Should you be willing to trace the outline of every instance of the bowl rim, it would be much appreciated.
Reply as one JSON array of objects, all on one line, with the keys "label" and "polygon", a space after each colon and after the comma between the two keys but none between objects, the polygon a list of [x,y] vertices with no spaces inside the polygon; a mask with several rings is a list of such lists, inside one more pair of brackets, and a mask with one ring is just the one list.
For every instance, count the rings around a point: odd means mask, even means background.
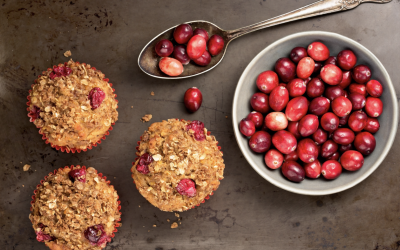
[{"label": "bowl rim", "polygon": [[[377,57],[369,50],[364,46],[352,39],[334,32],[318,31],[307,31],[303,32],[300,32],[286,36],[276,41],[269,45],[257,54],[249,63],[242,73],[235,90],[232,108],[232,119],[235,137],[238,145],[240,149],[247,161],[257,173],[272,184],[287,191],[299,194],[316,196],[317,195],[327,195],[337,193],[353,187],[363,181],[375,171],[386,157],[393,144],[397,132],[398,122],[398,108],[396,92],[390,77],[386,69]],[[337,187],[325,190],[303,190],[288,186],[278,181],[277,181],[261,171],[255,162],[250,157],[251,152],[242,145],[238,139],[242,136],[239,130],[237,112],[237,105],[239,97],[239,90],[244,83],[244,79],[248,72],[265,52],[283,42],[307,35],[314,35],[335,36],[361,49],[376,61],[379,67],[383,69],[383,74],[386,79],[388,79],[387,85],[390,92],[393,109],[393,121],[392,126],[386,145],[385,145],[382,153],[368,171],[356,179],[350,182]]]}]

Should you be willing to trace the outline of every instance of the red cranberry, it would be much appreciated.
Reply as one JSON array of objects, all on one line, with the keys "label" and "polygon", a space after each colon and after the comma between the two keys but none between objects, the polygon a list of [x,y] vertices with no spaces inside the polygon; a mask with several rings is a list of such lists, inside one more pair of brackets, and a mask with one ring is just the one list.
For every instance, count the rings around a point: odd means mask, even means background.
[{"label": "red cranberry", "polygon": [[325,131],[332,132],[336,130],[338,128],[339,124],[339,118],[334,114],[330,112],[326,112],[321,118],[321,120],[320,122],[321,126]]},{"label": "red cranberry", "polygon": [[315,132],[316,132],[319,126],[319,121],[317,116],[312,114],[307,114],[300,120],[298,128],[299,133],[304,137],[307,137],[311,135]]},{"label": "red cranberry", "polygon": [[104,230],[103,226],[99,224],[88,228],[84,231],[84,235],[86,239],[88,239],[92,245],[100,246],[107,242],[107,236],[105,231]]},{"label": "red cranberry", "polygon": [[364,108],[365,104],[366,104],[366,100],[365,96],[355,93],[348,95],[348,98],[352,104],[352,109],[355,110],[359,110],[363,108]]},{"label": "red cranberry", "polygon": [[224,46],[224,41],[222,37],[216,34],[212,36],[211,36],[208,42],[208,49],[211,55],[215,56],[219,54],[223,50]]},{"label": "red cranberry", "polygon": [[318,98],[314,98],[311,102],[308,111],[313,114],[319,116],[323,115],[324,114],[329,111],[330,105],[330,100],[325,97],[316,97]]},{"label": "red cranberry", "polygon": [[279,79],[277,74],[273,71],[268,70],[270,71],[265,71],[259,74],[257,78],[256,82],[258,89],[264,93],[268,94],[272,92],[271,91],[279,85]]},{"label": "red cranberry", "polygon": [[340,157],[340,153],[338,152],[333,153],[331,156],[330,156],[325,159],[329,160],[333,160],[338,161]]},{"label": "red cranberry", "polygon": [[290,58],[295,64],[299,63],[299,62],[302,58],[307,57],[307,50],[305,48],[301,47],[295,47],[297,48],[293,48],[290,54]]},{"label": "red cranberry", "polygon": [[163,57],[167,57],[173,53],[174,47],[171,41],[167,39],[162,39],[156,44],[155,48],[155,52],[156,52],[158,56]]},{"label": "red cranberry", "polygon": [[339,127],[343,127],[343,126],[347,125],[348,121],[350,115],[346,115],[342,117],[339,117]]},{"label": "red cranberry", "polygon": [[264,131],[259,131],[255,133],[254,133],[249,140],[249,143],[250,147],[254,152],[259,153],[263,153],[269,150],[269,149],[271,145],[271,135],[268,133]]},{"label": "red cranberry", "polygon": [[187,130],[193,130],[194,132],[193,137],[194,135],[194,139],[198,141],[202,141],[205,139],[204,128],[204,123],[200,121],[196,120],[194,120],[188,125],[186,127]]},{"label": "red cranberry", "polygon": [[144,153],[144,154],[140,156],[139,161],[136,168],[138,172],[143,173],[141,174],[146,174],[150,173],[149,169],[149,165],[153,162],[153,160],[152,156],[147,153]]},{"label": "red cranberry", "polygon": [[325,85],[324,84],[321,80],[320,78],[312,78],[312,80],[307,84],[307,88],[306,93],[307,91],[307,96],[311,98],[315,98],[320,96],[324,93],[325,89]]},{"label": "red cranberry", "polygon": [[203,99],[201,91],[195,87],[191,87],[193,88],[189,88],[185,93],[184,98],[184,103],[187,109],[191,112],[196,112],[200,107],[202,103],[202,99]]},{"label": "red cranberry", "polygon": [[283,130],[276,132],[272,137],[272,142],[276,149],[280,151],[280,152],[284,154],[288,154],[296,150],[297,146],[297,141],[293,134],[284,130]]},{"label": "red cranberry", "polygon": [[328,135],[328,133],[322,129],[320,128],[319,128],[313,133],[312,138],[315,141],[316,145],[320,145],[327,141]]},{"label": "red cranberry", "polygon": [[336,179],[342,172],[342,168],[341,164],[337,161],[333,160],[329,160],[325,162],[324,162],[321,169],[322,169],[321,174],[327,179]]},{"label": "red cranberry", "polygon": [[337,58],[334,56],[330,56],[324,63],[324,65],[330,64],[338,66],[337,65]]},{"label": "red cranberry", "polygon": [[340,159],[340,162],[343,168],[349,171],[355,171],[359,169],[363,166],[364,162],[364,158],[362,154],[359,152],[354,150],[351,150],[344,152]]},{"label": "red cranberry", "polygon": [[309,139],[310,138],[306,138],[298,142],[297,152],[299,157],[303,162],[308,163],[315,161],[318,157],[318,149],[313,140]]},{"label": "red cranberry", "polygon": [[202,56],[196,59],[193,59],[193,62],[200,66],[207,66],[211,61],[211,57],[208,51],[206,50],[205,50]]},{"label": "red cranberry", "polygon": [[301,137],[300,132],[299,134],[298,129],[299,121],[290,121],[288,124],[288,131],[294,135],[296,139],[300,139]]},{"label": "red cranberry", "polygon": [[174,47],[173,56],[173,57],[179,61],[184,65],[187,65],[190,61],[190,59],[186,51],[186,47],[183,45],[178,45]]},{"label": "red cranberry", "polygon": [[288,121],[285,114],[281,112],[270,112],[265,118],[265,123],[268,128],[273,131],[277,131],[285,129],[288,125]]},{"label": "red cranberry", "polygon": [[199,35],[203,36],[206,41],[208,41],[209,38],[208,33],[207,31],[201,28],[196,28],[193,32],[193,36],[195,35]]},{"label": "red cranberry", "polygon": [[352,76],[355,81],[360,84],[364,84],[368,82],[370,80],[371,76],[371,71],[369,67],[365,65],[359,65],[352,69]]},{"label": "red cranberry", "polygon": [[354,132],[351,130],[347,128],[339,128],[333,132],[333,136],[332,137],[334,142],[335,142],[342,145],[347,145],[353,142],[355,138]]},{"label": "red cranberry", "polygon": [[341,145],[339,146],[339,150],[342,154],[343,153],[349,150],[353,150],[354,149],[353,144],[350,144],[346,145]]},{"label": "red cranberry", "polygon": [[239,129],[242,134],[247,137],[252,136],[255,132],[256,129],[254,124],[252,120],[247,117],[241,120],[239,125]]},{"label": "red cranberry", "polygon": [[336,85],[340,84],[343,78],[343,73],[340,69],[340,68],[332,64],[326,64],[321,70],[321,77],[324,82],[330,85]]},{"label": "red cranberry", "polygon": [[71,74],[72,73],[72,69],[68,67],[64,66],[53,66],[53,70],[50,74],[49,76],[51,79],[55,79],[57,77],[67,76]]},{"label": "red cranberry", "polygon": [[177,192],[183,196],[186,196],[190,198],[195,197],[197,192],[196,190],[196,186],[194,181],[190,179],[181,179],[177,186],[176,187]]},{"label": "red cranberry", "polygon": [[359,132],[363,130],[367,124],[368,117],[367,116],[363,111],[355,111],[349,116],[348,125],[354,132]]},{"label": "red cranberry", "polygon": [[378,98],[372,97],[368,97],[366,101],[365,110],[369,117],[377,117],[381,115],[383,110],[383,105],[382,101]]},{"label": "red cranberry", "polygon": [[285,112],[286,116],[289,121],[298,121],[307,114],[309,103],[307,99],[303,96],[299,96],[301,97],[296,97],[289,101],[286,108]]},{"label": "red cranberry", "polygon": [[264,119],[263,115],[259,112],[254,111],[250,113],[247,117],[249,119],[254,123],[256,129],[257,128],[261,128],[263,124]]},{"label": "red cranberry", "polygon": [[173,36],[175,40],[178,44],[184,44],[188,42],[193,35],[193,31],[190,25],[188,24],[182,24],[178,26],[177,26],[174,31]]},{"label": "red cranberry", "polygon": [[370,80],[366,85],[366,90],[370,96],[371,95],[373,97],[379,97],[381,96],[383,92],[383,88],[379,81],[375,80]]},{"label": "red cranberry", "polygon": [[346,89],[350,84],[352,80],[351,73],[351,71],[343,71],[343,75],[342,80],[339,84],[338,86],[342,88],[342,89]]},{"label": "red cranberry", "polygon": [[74,181],[77,180],[84,183],[86,182],[86,173],[85,169],[81,168],[82,169],[76,169],[72,170],[69,172],[69,176],[73,182]]},{"label": "red cranberry", "polygon": [[165,58],[161,58],[159,62],[159,67],[162,72],[170,76],[177,76],[183,73],[183,66],[181,62],[173,58],[167,57],[163,57]]},{"label": "red cranberry", "polygon": [[291,181],[296,182],[300,182],[304,180],[305,176],[305,172],[301,165],[294,161],[287,161],[283,163],[282,168],[282,173],[285,177]]},{"label": "red cranberry", "polygon": [[321,173],[321,165],[319,161],[317,160],[316,160],[313,162],[304,164],[305,175],[309,178],[315,179],[319,177]]},{"label": "red cranberry", "polygon": [[268,103],[269,102],[268,97],[266,94],[262,93],[254,93],[250,101],[250,103],[253,109],[256,111],[263,113],[267,113],[270,109],[270,107]]},{"label": "red cranberry", "polygon": [[367,120],[367,124],[364,128],[365,131],[369,132],[374,134],[375,133],[379,130],[380,126],[380,124],[378,120],[379,119],[368,117]]},{"label": "red cranberry", "polygon": [[374,137],[371,133],[367,132],[362,132],[356,135],[354,142],[354,146],[356,149],[358,151],[364,155],[368,155],[372,153],[374,150],[376,145],[376,141]]},{"label": "red cranberry", "polygon": [[296,161],[300,158],[299,157],[297,153],[297,151],[294,151],[288,154],[284,155],[284,161]]},{"label": "red cranberry", "polygon": [[268,167],[271,169],[277,169],[282,166],[283,160],[283,156],[278,150],[272,149],[265,154],[265,155],[264,159],[267,166]]},{"label": "red cranberry", "polygon": [[313,73],[315,67],[315,63],[313,59],[309,57],[304,57],[304,58],[300,60],[297,66],[296,72],[298,77],[302,79],[305,79],[311,76]]},{"label": "red cranberry", "polygon": [[36,238],[39,242],[50,241],[54,240],[55,239],[51,236],[47,234],[44,234],[41,228],[40,230],[37,230],[36,232],[36,236],[37,234]]},{"label": "red cranberry", "polygon": [[306,91],[307,87],[304,80],[298,78],[291,80],[287,85],[287,89],[289,93],[289,96],[292,97],[302,96]]},{"label": "red cranberry", "polygon": [[307,49],[308,55],[316,61],[324,61],[328,59],[330,54],[329,50],[323,43],[319,42],[314,42],[310,44]]},{"label": "red cranberry", "polygon": [[286,83],[295,78],[296,72],[296,65],[288,58],[281,58],[276,62],[275,67],[275,71],[278,75],[282,81]]},{"label": "red cranberry", "polygon": [[331,140],[327,140],[322,146],[321,151],[321,156],[325,158],[326,158],[330,157],[333,153],[337,152],[339,147],[338,144]]},{"label": "red cranberry", "polygon": [[337,57],[337,62],[338,66],[344,70],[350,70],[356,65],[357,59],[357,58],[354,53],[350,50],[344,50],[340,52],[339,53]]},{"label": "red cranberry", "polygon": [[106,96],[105,95],[105,94],[100,88],[96,87],[89,92],[88,99],[90,100],[90,104],[93,110],[97,109],[101,104],[104,100]]},{"label": "red cranberry", "polygon": [[338,86],[328,86],[330,87],[326,88],[324,95],[326,97],[331,101],[332,101],[338,97],[340,96],[344,96],[345,95],[345,91],[341,88]]},{"label": "red cranberry", "polygon": [[352,104],[349,99],[343,96],[339,96],[332,101],[332,106],[331,106],[333,111],[338,117],[342,117],[350,114],[350,113],[352,109]]},{"label": "red cranberry", "polygon": [[188,55],[192,60],[200,58],[204,53],[204,51],[206,51],[207,42],[206,41],[201,35],[198,35],[191,37],[188,43],[187,48],[187,53]]},{"label": "red cranberry", "polygon": [[313,73],[314,74],[319,74],[323,66],[324,66],[322,62],[315,61],[315,67]]},{"label": "red cranberry", "polygon": [[269,99],[269,107],[270,107],[275,111],[280,111],[284,109],[287,105],[289,101],[289,94],[288,90],[285,87],[281,86],[277,86],[279,87],[274,88],[270,94]]},{"label": "red cranberry", "polygon": [[357,84],[353,83],[349,85],[349,94],[360,94],[364,96],[368,95],[367,94],[366,90],[366,86],[363,84]]}]

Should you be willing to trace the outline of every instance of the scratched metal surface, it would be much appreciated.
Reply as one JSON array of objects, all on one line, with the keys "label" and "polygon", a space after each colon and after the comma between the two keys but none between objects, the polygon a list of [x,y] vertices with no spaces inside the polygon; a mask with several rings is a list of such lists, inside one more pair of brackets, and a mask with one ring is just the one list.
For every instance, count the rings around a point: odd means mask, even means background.
[{"label": "scratched metal surface", "polygon": [[[281,190],[262,179],[247,163],[241,154],[234,137],[231,122],[231,106],[234,89],[242,71],[255,55],[273,41],[298,31],[321,30],[336,32],[356,40],[371,50],[385,64],[399,94],[400,62],[400,1],[396,0],[386,5],[364,4],[352,11],[287,24],[250,34],[232,43],[224,60],[217,68],[206,74],[194,78],[176,81],[168,81],[151,78],[140,71],[136,62],[141,49],[153,36],[170,27],[185,21],[204,19],[215,23],[222,28],[231,29],[255,23],[313,2],[313,0],[247,1],[241,0],[199,1],[90,1],[0,0],[0,193],[0,244],[2,249],[45,249],[44,244],[37,242],[28,217],[31,197],[34,188],[45,175],[57,168],[73,164],[91,165],[109,177],[120,195],[123,226],[107,249],[119,250],[126,249],[203,249],[399,249],[400,243],[399,154],[400,144],[396,142],[383,164],[375,173],[356,187],[338,194],[321,197],[301,196]],[[171,229],[170,224],[178,219],[171,213],[162,212],[148,203],[135,189],[130,176],[130,166],[135,157],[136,141],[149,124],[139,121],[144,114],[153,114],[152,122],[173,117],[202,120],[218,139],[223,150],[226,164],[225,178],[215,195],[201,206],[181,214],[182,222],[177,229]],[[114,84],[119,101],[119,120],[107,140],[97,147],[85,153],[73,154],[58,152],[45,144],[26,115],[26,97],[31,84],[41,71],[66,60],[62,53],[70,49],[75,60],[88,63],[102,70]],[[195,114],[187,113],[182,102],[184,91],[193,86],[200,88],[204,95],[203,107]],[[32,164],[31,171],[22,171],[23,164]],[[149,95],[152,90],[156,96]]]}]

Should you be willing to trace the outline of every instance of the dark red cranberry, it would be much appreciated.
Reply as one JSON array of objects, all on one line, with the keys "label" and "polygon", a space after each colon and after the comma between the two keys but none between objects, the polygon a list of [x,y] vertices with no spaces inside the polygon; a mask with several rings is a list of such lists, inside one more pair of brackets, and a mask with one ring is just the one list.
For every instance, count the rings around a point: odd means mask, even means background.
[{"label": "dark red cranberry", "polygon": [[186,51],[186,47],[183,45],[178,45],[174,47],[173,56],[173,57],[179,61],[184,65],[187,65],[190,61],[190,59]]},{"label": "dark red cranberry", "polygon": [[176,187],[177,192],[183,196],[186,196],[190,198],[195,197],[197,192],[196,190],[196,186],[194,181],[190,179],[181,179],[177,186]]},{"label": "dark red cranberry", "polygon": [[379,81],[375,80],[370,80],[366,85],[366,90],[370,96],[371,95],[373,97],[379,97],[381,96],[383,92],[383,88]]},{"label": "dark red cranberry", "polygon": [[319,121],[317,116],[312,114],[308,114],[304,116],[299,122],[298,130],[302,137],[307,137],[311,135],[315,132],[316,132],[319,126]]},{"label": "dark red cranberry", "polygon": [[289,94],[288,90],[284,87],[283,86],[279,86],[275,88],[274,88],[270,94],[269,99],[269,107],[275,111],[280,111],[284,109],[287,105],[289,101]]},{"label": "dark red cranberry", "polygon": [[339,117],[339,127],[343,127],[343,126],[347,125],[348,121],[350,115],[346,115],[342,117]]},{"label": "dark red cranberry", "polygon": [[208,42],[208,49],[211,55],[215,56],[222,52],[222,51],[224,47],[224,41],[222,37],[216,34],[212,36],[211,36]]},{"label": "dark red cranberry", "polygon": [[305,172],[301,165],[294,161],[287,161],[283,163],[282,168],[282,173],[285,177],[291,181],[296,182],[300,182],[304,180],[305,176]]},{"label": "dark red cranberry", "polygon": [[342,168],[341,164],[337,161],[333,160],[329,160],[325,162],[324,162],[321,169],[322,169],[321,174],[327,179],[336,179],[342,172]]},{"label": "dark red cranberry", "polygon": [[358,151],[364,155],[370,155],[374,150],[376,145],[376,141],[374,137],[371,133],[367,132],[362,132],[356,135],[354,142],[354,146],[356,149]]},{"label": "dark red cranberry", "polygon": [[146,174],[150,173],[149,169],[149,165],[153,162],[153,159],[151,155],[147,153],[144,153],[144,154],[140,156],[139,161],[136,168],[138,172],[143,173],[141,174]]},{"label": "dark red cranberry", "polygon": [[252,150],[257,153],[263,153],[269,150],[269,149],[271,145],[271,135],[268,133],[264,131],[257,131],[259,132],[254,133],[249,140],[249,145]]},{"label": "dark red cranberry", "polygon": [[282,81],[286,83],[295,78],[296,72],[296,65],[288,58],[281,58],[276,62],[275,67],[275,71],[278,75]]},{"label": "dark red cranberry", "polygon": [[321,126],[325,131],[332,132],[336,130],[339,126],[339,118],[334,114],[330,112],[326,112],[321,118],[321,120],[320,122]]},{"label": "dark red cranberry", "polygon": [[260,91],[267,94],[271,93],[271,91],[279,85],[279,79],[277,74],[273,71],[269,70],[270,71],[265,71],[259,74],[256,81],[257,86]]},{"label": "dark red cranberry", "polygon": [[332,103],[331,107],[333,111],[338,117],[342,117],[350,114],[350,113],[352,109],[352,104],[349,99],[343,96],[339,96],[332,101]]},{"label": "dark red cranberry", "polygon": [[198,141],[202,141],[205,139],[204,128],[204,123],[200,121],[194,120],[188,125],[186,127],[187,130],[193,130],[194,132],[193,137],[194,135],[194,139]]},{"label": "dark red cranberry", "polygon": [[305,48],[301,47],[295,47],[297,48],[293,48],[290,54],[290,58],[295,64],[299,63],[299,61],[303,58],[308,56],[307,54],[307,50]]},{"label": "dark red cranberry", "polygon": [[105,94],[100,88],[96,87],[89,92],[88,99],[90,100],[90,104],[93,110],[98,108],[104,100],[105,98]]},{"label": "dark red cranberry", "polygon": [[32,118],[36,119],[40,118],[40,113],[41,111],[39,107],[35,106],[33,106],[33,108],[31,110]]},{"label": "dark red cranberry", "polygon": [[310,57],[304,57],[304,58],[300,60],[297,66],[296,71],[298,77],[302,79],[306,79],[312,75],[315,67],[315,63],[313,59]]},{"label": "dark red cranberry", "polygon": [[184,103],[186,108],[191,112],[196,112],[200,107],[202,103],[202,99],[203,99],[201,91],[197,88],[195,87],[191,87],[193,88],[189,88],[185,93],[184,98]]},{"label": "dark red cranberry", "polygon": [[320,96],[324,93],[325,89],[325,85],[324,84],[320,78],[312,78],[310,82],[307,84],[307,88],[306,93],[307,91],[307,96],[311,98],[315,98]]},{"label": "dark red cranberry", "polygon": [[354,53],[350,50],[344,50],[340,52],[339,53],[337,57],[337,65],[344,70],[350,70],[356,65],[357,59],[357,58]]},{"label": "dark red cranberry", "polygon": [[286,88],[287,88],[290,97],[294,97],[301,96],[306,92],[307,86],[305,83],[305,81],[303,79],[295,78],[288,83]]},{"label": "dark red cranberry", "polygon": [[57,77],[67,76],[71,74],[72,73],[72,69],[68,67],[64,66],[53,66],[53,70],[50,74],[49,76],[51,79],[55,79]]},{"label": "dark red cranberry", "polygon": [[255,111],[251,112],[247,117],[249,119],[254,123],[256,129],[257,128],[261,128],[263,124],[264,120],[264,119],[263,115],[259,112]]},{"label": "dark red cranberry", "polygon": [[365,131],[369,132],[374,134],[375,133],[379,130],[380,126],[380,124],[378,120],[379,119],[368,117],[367,121],[367,125],[364,128]]},{"label": "dark red cranberry", "polygon": [[368,82],[370,80],[371,76],[371,71],[369,67],[365,65],[359,65],[352,69],[352,77],[356,82],[360,84],[364,84]]},{"label": "dark red cranberry", "polygon": [[42,227],[41,228],[41,229],[36,231],[36,236],[37,234],[36,238],[39,242],[50,241],[51,241],[55,239],[51,236],[47,234],[44,234],[42,230],[45,226],[42,224],[38,226]]},{"label": "dark red cranberry", "polygon": [[333,160],[338,161],[340,157],[340,153],[338,152],[333,153],[331,156],[330,156],[325,159],[329,160]]},{"label": "dark red cranberry", "polygon": [[326,46],[326,45],[320,42],[313,42],[308,46],[307,51],[308,55],[316,61],[324,61],[328,59],[330,54],[329,50]]},{"label": "dark red cranberry", "polygon": [[263,93],[254,93],[250,101],[250,103],[253,109],[256,111],[263,113],[267,113],[270,109],[269,103],[268,105],[269,100],[267,95]]},{"label": "dark red cranberry", "polygon": [[247,137],[251,136],[255,133],[256,127],[255,129],[255,125],[253,121],[247,117],[241,120],[239,125],[239,129],[242,134]]},{"label": "dark red cranberry", "polygon": [[383,105],[382,101],[378,98],[372,97],[368,97],[366,101],[365,110],[369,117],[378,117],[382,114],[383,110]]},{"label": "dark red cranberry", "polygon": [[204,37],[207,42],[209,38],[207,31],[201,28],[197,28],[193,31],[193,35],[200,35]]},{"label": "dark red cranberry", "polygon": [[323,115],[324,114],[329,111],[330,105],[330,100],[325,97],[317,97],[312,100],[309,106],[309,107],[308,111],[313,114],[319,116]]},{"label": "dark red cranberry", "polygon": [[366,86],[363,84],[357,84],[353,83],[349,85],[349,94],[360,94],[364,96],[368,95],[367,94],[366,90]]},{"label": "dark red cranberry", "polygon": [[367,116],[363,111],[354,111],[349,117],[348,122],[348,126],[355,132],[359,132],[363,130],[367,124],[368,117]]},{"label": "dark red cranberry", "polygon": [[347,128],[339,128],[333,132],[333,136],[332,137],[334,142],[335,142],[341,145],[347,145],[353,142],[355,138],[354,132],[351,130]]},{"label": "dark red cranberry", "polygon": [[298,142],[297,152],[299,157],[303,162],[308,163],[315,161],[318,157],[318,149],[313,140],[308,138],[305,138]]},{"label": "dark red cranberry", "polygon": [[188,24],[182,24],[178,26],[177,26],[174,31],[173,36],[175,40],[178,44],[184,44],[188,42],[193,35],[193,31],[191,26]]},{"label": "dark red cranberry", "polygon": [[349,144],[347,145],[340,145],[339,148],[339,152],[343,153],[349,150],[353,150],[354,149],[353,144]]},{"label": "dark red cranberry", "polygon": [[332,64],[326,64],[321,70],[321,77],[324,82],[330,85],[336,85],[340,84],[343,78],[343,73],[340,69],[340,68]]},{"label": "dark red cranberry", "polygon": [[208,51],[206,50],[205,50],[202,56],[196,59],[193,59],[193,62],[198,65],[201,66],[207,66],[211,61],[211,57]]},{"label": "dark red cranberry", "polygon": [[309,178],[315,179],[319,177],[321,173],[321,165],[319,161],[317,160],[316,160],[313,162],[304,164],[305,175]]},{"label": "dark red cranberry", "polygon": [[284,155],[284,161],[296,161],[300,158],[299,157],[297,153],[297,151],[294,151],[288,154]]},{"label": "dark red cranberry", "polygon": [[297,141],[293,134],[287,131],[283,130],[276,132],[272,137],[272,142],[276,149],[280,151],[280,152],[284,154],[288,154],[296,150],[297,146]]},{"label": "dark red cranberry", "polygon": [[184,71],[182,63],[178,60],[173,58],[168,57],[164,57],[160,59],[159,63],[159,67],[161,71],[167,75],[172,76],[177,76],[183,73],[183,69]]},{"label": "dark red cranberry", "polygon": [[334,56],[330,56],[324,63],[324,65],[331,64],[337,66],[337,58]]},{"label": "dark red cranberry", "polygon": [[337,152],[339,147],[337,143],[336,143],[332,140],[328,140],[324,143],[323,144],[321,149],[321,153],[320,155],[325,158],[327,158],[333,154],[333,153]]},{"label": "dark red cranberry", "polygon": [[296,97],[289,101],[286,107],[285,113],[288,120],[291,121],[298,121],[307,114],[309,103],[307,99],[303,96],[299,96],[301,97]]},{"label": "dark red cranberry", "polygon": [[99,224],[88,228],[84,231],[84,234],[85,238],[89,240],[92,245],[95,245],[100,246],[107,242],[107,236],[105,231],[104,230],[103,226]]},{"label": "dark red cranberry", "polygon": [[341,88],[338,86],[330,86],[326,88],[324,95],[327,98],[331,101],[332,101],[338,97],[340,96],[344,96],[345,95],[345,91]]},{"label": "dark red cranberry", "polygon": [[281,112],[271,112],[265,117],[265,121],[264,122],[269,129],[273,131],[277,131],[285,129],[288,125],[288,121],[285,114]]},{"label": "dark red cranberry", "polygon": [[278,169],[282,164],[284,159],[282,154],[277,150],[273,149],[270,149],[265,155],[264,159],[267,166],[268,167],[271,169]]},{"label": "dark red cranberry", "polygon": [[352,80],[351,73],[351,71],[343,71],[343,75],[342,80],[339,84],[338,86],[342,88],[342,89],[346,89],[350,84]]},{"label": "dark red cranberry", "polygon": [[155,52],[156,52],[158,56],[163,57],[167,57],[173,53],[174,47],[171,41],[167,39],[162,39],[156,44],[155,48]]},{"label": "dark red cranberry", "polygon": [[308,84],[312,79],[313,78],[309,77],[305,79],[304,78],[304,82],[307,87]]},{"label": "dark red cranberry", "polygon": [[365,96],[355,93],[348,95],[348,98],[352,104],[352,109],[355,110],[359,110],[363,108],[364,108],[365,104],[366,104],[366,100]]},{"label": "dark red cranberry", "polygon": [[74,169],[69,172],[69,176],[72,181],[78,180],[79,181],[85,183],[86,181],[86,173],[85,169],[81,168],[82,169]]},{"label": "dark red cranberry", "polygon": [[328,138],[328,134],[327,132],[320,128],[319,128],[313,133],[312,138],[315,141],[316,145],[321,145],[325,142],[326,142]]},{"label": "dark red cranberry", "polygon": [[203,36],[197,35],[192,37],[191,37],[187,45],[187,53],[190,59],[194,60],[199,58],[202,57],[202,56],[206,50],[207,43]]},{"label": "dark red cranberry", "polygon": [[359,169],[363,166],[364,162],[364,158],[362,154],[359,152],[354,150],[350,150],[343,153],[340,159],[340,164],[341,162],[342,167],[349,171],[355,171]]},{"label": "dark red cranberry", "polygon": [[294,135],[296,139],[300,139],[301,137],[300,132],[299,134],[298,129],[299,121],[290,121],[288,124],[288,131]]},{"label": "dark red cranberry", "polygon": [[315,61],[315,67],[313,73],[314,75],[315,73],[315,75],[320,73],[321,70],[324,65],[323,66],[323,62],[321,62]]}]

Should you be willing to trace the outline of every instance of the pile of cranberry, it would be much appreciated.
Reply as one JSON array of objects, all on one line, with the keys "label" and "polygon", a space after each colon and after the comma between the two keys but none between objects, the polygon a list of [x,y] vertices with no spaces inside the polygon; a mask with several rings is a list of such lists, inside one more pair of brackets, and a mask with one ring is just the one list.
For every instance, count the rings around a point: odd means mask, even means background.
[{"label": "pile of cranberry", "polygon": [[318,178],[321,174],[327,179],[336,179],[342,172],[342,168],[349,171],[356,171],[364,165],[364,156],[370,155],[374,151],[376,144],[373,134],[379,130],[380,126],[378,119],[383,109],[383,102],[379,99],[383,91],[382,85],[376,80],[371,80],[371,69],[365,65],[356,65],[357,57],[351,50],[343,50],[336,56],[330,56],[330,52],[326,45],[320,42],[312,42],[307,49],[298,46],[292,50],[289,58],[280,58],[275,65],[275,71],[265,71],[258,75],[256,82],[258,88],[261,92],[255,93],[250,100],[251,107],[255,110],[240,122],[240,132],[249,138],[249,146],[255,153],[265,153],[265,164],[272,169],[279,169],[282,165],[282,173],[288,179],[295,182],[301,182],[306,177],[313,179]]},{"label": "pile of cranberry", "polygon": [[[159,62],[159,67],[162,72],[170,76],[179,76],[183,71],[183,65],[187,65],[191,60],[196,64],[200,66],[207,66],[211,61],[211,55],[214,56],[218,55],[222,50],[224,46],[224,41],[222,37],[216,34],[213,35],[209,38],[207,31],[198,27],[193,31],[192,27],[188,24],[181,24],[175,28],[173,35],[175,47],[171,40],[166,39],[160,40],[155,47],[155,51],[158,56],[162,57]],[[168,56],[173,56],[173,58]]]}]

